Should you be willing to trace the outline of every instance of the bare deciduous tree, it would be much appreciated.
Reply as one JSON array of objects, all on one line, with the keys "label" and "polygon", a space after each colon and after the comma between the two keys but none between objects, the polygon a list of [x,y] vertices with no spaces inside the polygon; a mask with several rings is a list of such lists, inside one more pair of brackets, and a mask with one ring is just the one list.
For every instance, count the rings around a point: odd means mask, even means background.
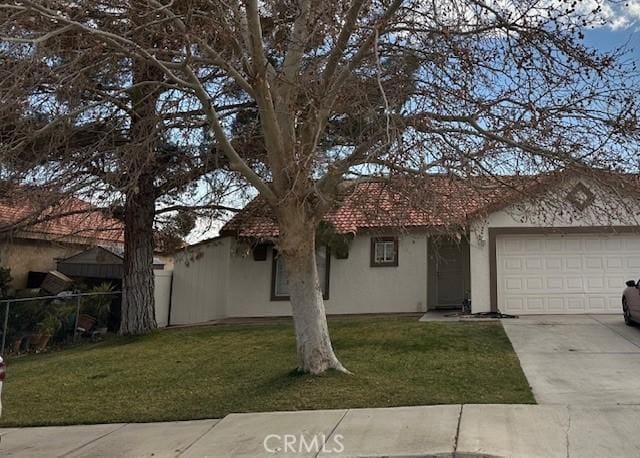
[{"label": "bare deciduous tree", "polygon": [[[329,369],[345,370],[332,350],[315,262],[315,234],[324,215],[339,203],[342,183],[351,176],[391,175],[398,177],[444,171],[462,176],[539,173],[574,166],[634,171],[639,167],[627,136],[637,130],[637,103],[623,53],[601,54],[581,45],[582,29],[601,21],[600,10],[541,0],[449,0],[435,3],[416,0],[340,0],[321,2],[306,0],[195,0],[183,3],[166,0],[100,1],[23,0],[0,2],[4,42],[30,43],[36,50],[58,40],[77,39],[70,47],[83,55],[122,56],[145,65],[147,82],[163,85],[197,104],[212,138],[231,168],[257,190],[274,214],[280,228],[276,246],[285,260],[296,334],[299,370],[317,374]],[[143,11],[135,25],[120,18],[132,8]],[[36,63],[47,66],[48,54],[43,51]],[[227,117],[229,105],[242,107]],[[240,121],[242,136],[235,128]]]}]

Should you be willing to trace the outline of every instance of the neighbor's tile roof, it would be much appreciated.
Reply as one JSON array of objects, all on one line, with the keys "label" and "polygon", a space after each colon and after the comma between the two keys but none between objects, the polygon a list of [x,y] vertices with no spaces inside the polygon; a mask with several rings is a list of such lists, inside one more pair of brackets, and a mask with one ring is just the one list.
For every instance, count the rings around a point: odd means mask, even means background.
[{"label": "neighbor's tile roof", "polygon": [[[4,193],[4,198],[0,200],[0,233],[12,230],[16,236],[24,238],[43,238],[63,241],[72,239],[79,242],[107,242],[124,243],[124,227],[121,221],[104,215],[99,209],[89,203],[73,197],[63,197],[56,205],[38,206],[35,196],[37,192],[16,188],[15,193]],[[11,194],[11,198],[5,197]]]},{"label": "neighbor's tile roof", "polygon": [[[403,182],[400,186],[388,181],[355,183],[344,195],[341,203],[324,218],[340,234],[355,233],[359,230],[398,227],[408,228],[425,227],[448,227],[465,225],[470,219],[479,214],[496,208],[518,194],[521,183],[531,183],[535,181],[530,177],[503,177],[500,183],[488,179],[464,180],[456,177],[441,175],[434,175],[416,182]],[[270,210],[262,198],[258,196],[222,228],[222,234],[233,234],[239,237],[270,238],[278,236],[278,228]]]}]

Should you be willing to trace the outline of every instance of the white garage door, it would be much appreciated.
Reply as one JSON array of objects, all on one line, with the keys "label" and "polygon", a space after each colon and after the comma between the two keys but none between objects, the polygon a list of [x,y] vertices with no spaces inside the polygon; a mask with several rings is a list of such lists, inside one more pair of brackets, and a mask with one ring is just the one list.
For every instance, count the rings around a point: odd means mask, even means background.
[{"label": "white garage door", "polygon": [[498,236],[496,242],[498,309],[503,312],[515,314],[574,313],[619,313],[621,309],[621,296],[626,280],[640,278],[640,236],[633,234],[617,235],[549,235],[545,236],[515,235]]}]

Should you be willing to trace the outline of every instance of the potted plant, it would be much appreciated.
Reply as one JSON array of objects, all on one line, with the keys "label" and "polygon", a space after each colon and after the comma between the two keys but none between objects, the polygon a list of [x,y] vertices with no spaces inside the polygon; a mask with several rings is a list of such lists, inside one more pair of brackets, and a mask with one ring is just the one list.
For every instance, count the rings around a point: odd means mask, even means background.
[{"label": "potted plant", "polygon": [[29,343],[29,350],[33,350],[37,353],[45,350],[51,338],[58,330],[60,326],[60,322],[57,316],[51,312],[45,315],[43,320],[36,325],[35,333],[30,336]]},{"label": "potted plant", "polygon": [[[91,296],[86,297],[81,308],[83,315],[91,317],[95,320],[93,324],[94,333],[101,334],[106,334],[111,314],[111,305],[112,297],[107,294]],[[104,283],[94,288],[89,292],[93,293],[109,293],[113,291],[113,286],[109,283]]]},{"label": "potted plant", "polygon": [[80,314],[78,317],[76,330],[80,331],[82,334],[86,334],[91,333],[96,323],[96,318],[91,315],[87,314]]}]

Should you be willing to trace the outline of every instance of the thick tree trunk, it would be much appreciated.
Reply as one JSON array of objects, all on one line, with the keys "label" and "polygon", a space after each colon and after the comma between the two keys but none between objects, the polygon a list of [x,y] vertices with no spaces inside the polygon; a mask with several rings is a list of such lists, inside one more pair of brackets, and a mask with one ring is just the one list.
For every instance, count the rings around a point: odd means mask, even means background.
[{"label": "thick tree trunk", "polygon": [[[154,227],[156,192],[154,180],[157,172],[156,149],[159,136],[157,127],[160,122],[156,106],[160,92],[159,86],[147,83],[151,81],[161,81],[162,71],[142,61],[133,61],[132,74],[135,89],[130,92],[132,109],[131,124],[131,149],[122,158],[122,169],[126,171],[131,180],[126,191],[125,215],[125,247],[123,277],[123,290],[121,320],[119,333],[124,335],[135,334],[144,334],[157,327],[155,316],[153,259],[154,255]],[[138,4],[134,2],[130,11],[132,23],[139,26],[144,24],[149,13],[144,4]]]},{"label": "thick tree trunk", "polygon": [[305,223],[298,231],[286,231],[280,241],[280,249],[284,259],[287,272],[290,298],[296,336],[298,363],[298,371],[317,375],[331,369],[348,372],[336,357],[330,339],[323,300],[316,263],[315,248],[315,228]]},{"label": "thick tree trunk", "polygon": [[123,289],[121,319],[119,333],[123,335],[138,334],[144,334],[157,327],[155,316],[153,259],[154,255],[154,238],[153,227],[155,212],[155,198],[152,176],[141,176],[138,188],[127,195],[125,207],[125,248],[123,272]]}]

